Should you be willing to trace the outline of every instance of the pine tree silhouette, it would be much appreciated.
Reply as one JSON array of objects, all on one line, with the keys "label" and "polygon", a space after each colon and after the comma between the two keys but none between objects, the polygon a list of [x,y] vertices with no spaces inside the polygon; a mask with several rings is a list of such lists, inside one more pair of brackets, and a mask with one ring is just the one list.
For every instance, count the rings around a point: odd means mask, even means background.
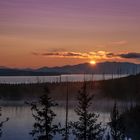
[{"label": "pine tree silhouette", "polygon": [[34,124],[34,128],[30,134],[34,137],[34,140],[52,140],[52,139],[54,136],[58,131],[58,129],[59,125],[57,125],[53,124],[53,121],[56,115],[53,111],[52,108],[53,107],[57,106],[57,105],[52,99],[49,95],[50,93],[49,89],[46,86],[45,89],[46,94],[44,94],[44,95],[40,97],[39,101],[37,103],[33,103],[29,104],[31,105],[32,114],[36,122]]},{"label": "pine tree silhouette", "polygon": [[124,140],[125,136],[124,134],[125,132],[124,124],[123,123],[123,119],[121,118],[118,110],[117,104],[115,101],[113,109],[110,116],[111,118],[110,126],[111,130],[111,133],[113,140]]},{"label": "pine tree silhouette", "polygon": [[[5,121],[1,121],[0,124],[0,137],[2,137],[3,129],[2,130],[4,123],[5,123],[10,119],[8,118],[7,117]],[[1,118],[2,114],[1,111],[2,113],[2,108],[0,106],[0,116]]]},{"label": "pine tree silhouette", "polygon": [[101,124],[99,123],[98,125],[97,120],[99,116],[94,113],[89,112],[89,107],[90,107],[92,103],[93,95],[91,95],[87,92],[87,88],[86,83],[85,81],[84,84],[82,88],[79,92],[78,97],[77,95],[78,104],[75,110],[76,114],[79,116],[79,120],[76,122],[72,122],[71,124],[73,129],[73,133],[76,137],[76,139],[81,140],[96,140],[100,139],[102,130],[101,128]]}]

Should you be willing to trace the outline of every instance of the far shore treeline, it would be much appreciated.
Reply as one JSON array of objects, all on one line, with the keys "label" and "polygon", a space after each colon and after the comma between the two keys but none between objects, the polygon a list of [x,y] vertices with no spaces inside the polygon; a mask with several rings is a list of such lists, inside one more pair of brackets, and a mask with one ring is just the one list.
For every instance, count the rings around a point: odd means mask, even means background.
[{"label": "far shore treeline", "polygon": [[[127,77],[115,79],[106,80],[98,81],[87,81],[87,87],[90,93],[94,94],[96,99],[106,98],[110,99],[114,99],[130,101],[134,100],[134,101],[138,100],[139,102],[140,98],[140,74],[136,74],[138,75],[132,75]],[[53,98],[59,100],[65,100],[66,88],[66,86],[67,82],[61,82],[60,83],[43,83],[23,84],[0,84],[0,95],[3,100],[17,100],[34,99],[38,98],[40,95],[44,94],[44,92],[43,87],[47,84],[47,85],[51,91],[52,95]],[[83,82],[68,82],[69,89],[70,95],[69,95],[70,100],[74,100],[76,94],[83,84]]]}]

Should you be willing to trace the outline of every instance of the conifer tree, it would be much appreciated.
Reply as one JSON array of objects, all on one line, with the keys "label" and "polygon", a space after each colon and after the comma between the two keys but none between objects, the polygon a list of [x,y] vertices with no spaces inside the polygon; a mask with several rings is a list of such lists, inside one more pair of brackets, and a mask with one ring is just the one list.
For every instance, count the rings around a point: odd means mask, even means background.
[{"label": "conifer tree", "polygon": [[[0,138],[2,135],[3,131],[2,130],[4,122],[5,123],[10,119],[8,118],[7,117],[5,121],[1,121],[0,124]],[[2,114],[1,111],[2,113],[2,108],[0,106],[0,116],[1,118]]]},{"label": "conifer tree", "polygon": [[78,115],[79,119],[77,122],[72,122],[73,133],[76,137],[77,140],[96,140],[100,139],[102,130],[101,128],[101,124],[99,123],[98,125],[97,120],[99,116],[99,115],[94,114],[96,113],[91,113],[89,110],[89,109],[92,104],[93,95],[91,95],[87,92],[87,88],[86,83],[85,81],[84,84],[82,88],[79,92],[78,97],[77,95],[78,104],[75,110],[76,114]]},{"label": "conifer tree", "polygon": [[57,105],[52,99],[49,95],[50,92],[48,88],[46,86],[45,90],[45,94],[44,95],[40,97],[39,101],[35,103],[31,103],[30,105],[31,105],[32,114],[36,122],[35,121],[33,128],[34,126],[34,128],[30,134],[34,137],[34,140],[52,140],[52,139],[57,132],[58,131],[58,127],[60,126],[53,124],[53,121],[56,115],[53,111],[52,108],[53,107],[57,106]]},{"label": "conifer tree", "polygon": [[69,92],[68,83],[68,79],[67,77],[66,88],[66,117],[65,115],[66,119],[65,122],[65,126],[61,128],[59,132],[62,136],[62,140],[68,140],[71,138],[69,138],[71,131],[70,133],[71,128],[71,124],[68,119],[69,107]]},{"label": "conifer tree", "polygon": [[120,115],[118,109],[117,104],[115,101],[113,109],[110,116],[111,118],[110,126],[111,130],[111,135],[113,139],[114,140],[124,140],[125,138],[125,134],[124,136],[125,131],[124,124],[123,125],[123,120]]}]

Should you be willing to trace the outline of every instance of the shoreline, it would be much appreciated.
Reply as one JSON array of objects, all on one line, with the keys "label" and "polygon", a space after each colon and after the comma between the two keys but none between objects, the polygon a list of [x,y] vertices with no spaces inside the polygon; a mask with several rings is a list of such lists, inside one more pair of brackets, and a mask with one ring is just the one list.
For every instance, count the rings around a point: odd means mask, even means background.
[{"label": "shoreline", "polygon": [[[42,83],[22,84],[4,84],[0,83],[0,97],[5,100],[13,100],[32,99],[36,99],[43,94],[45,94],[44,89],[45,86],[47,86],[50,90],[52,98],[54,98],[56,100],[65,100],[65,96],[67,92],[67,87],[68,89],[69,95],[69,99],[72,100],[74,100],[75,99],[78,92],[81,88],[83,86],[83,82],[61,82],[59,83]],[[135,75],[137,76],[132,75],[134,76],[123,77],[123,78],[105,80],[95,81],[86,81],[87,85],[87,90],[90,94],[94,94],[95,98],[98,99],[115,99],[127,101],[140,100],[140,86],[138,86],[140,82],[140,75]],[[135,96],[135,100],[134,98]]]}]

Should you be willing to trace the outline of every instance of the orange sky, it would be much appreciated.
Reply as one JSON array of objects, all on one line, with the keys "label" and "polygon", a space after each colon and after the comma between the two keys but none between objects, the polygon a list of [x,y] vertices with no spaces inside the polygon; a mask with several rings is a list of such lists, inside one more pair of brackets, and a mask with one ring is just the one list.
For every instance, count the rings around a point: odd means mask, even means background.
[{"label": "orange sky", "polygon": [[[125,61],[139,63],[140,57],[140,15],[139,17],[140,9],[140,2],[137,0],[131,1],[133,0],[116,0],[108,0],[108,2],[101,0],[86,1],[82,0],[73,0],[69,1],[65,0],[61,0],[58,2],[57,0],[51,1],[46,1],[40,0],[39,2],[36,0],[25,0],[24,2],[21,0],[7,0],[3,1],[0,1],[0,66],[21,67],[30,67],[53,66],[57,66],[69,64],[76,64],[81,63],[88,62],[93,59],[98,62],[105,61]],[[46,53],[51,53],[51,55],[43,55]],[[105,54],[100,54],[101,50]],[[114,55],[107,55],[111,53]],[[56,52],[59,55],[55,55]]]}]

